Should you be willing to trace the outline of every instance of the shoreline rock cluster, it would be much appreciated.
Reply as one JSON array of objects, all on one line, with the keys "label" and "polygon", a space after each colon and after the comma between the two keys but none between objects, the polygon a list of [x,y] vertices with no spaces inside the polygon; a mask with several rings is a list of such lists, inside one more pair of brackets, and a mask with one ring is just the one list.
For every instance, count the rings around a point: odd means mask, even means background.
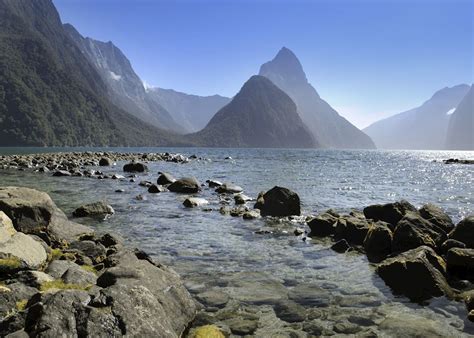
[{"label": "shoreline rock cluster", "polygon": [[423,302],[433,297],[446,296],[452,299],[465,301],[470,320],[474,320],[474,262],[474,215],[468,216],[455,225],[449,216],[439,207],[429,204],[417,209],[407,201],[402,200],[398,202],[381,205],[370,205],[361,212],[354,211],[347,215],[340,215],[331,210],[321,214],[310,220],[308,224],[311,230],[309,237],[332,237],[336,242],[333,246],[334,251],[343,252],[355,249],[366,254],[370,261],[376,263],[376,272],[392,290],[396,294],[401,294],[416,302]]},{"label": "shoreline rock cluster", "polygon": [[140,250],[127,248],[119,237],[110,233],[102,234],[95,233],[91,228],[69,221],[64,213],[58,208],[47,194],[33,189],[14,187],[0,187],[0,335],[20,337],[36,336],[45,337],[70,336],[120,336],[125,335],[167,337],[180,337],[196,315],[196,305],[177,274],[171,269],[156,262]]}]

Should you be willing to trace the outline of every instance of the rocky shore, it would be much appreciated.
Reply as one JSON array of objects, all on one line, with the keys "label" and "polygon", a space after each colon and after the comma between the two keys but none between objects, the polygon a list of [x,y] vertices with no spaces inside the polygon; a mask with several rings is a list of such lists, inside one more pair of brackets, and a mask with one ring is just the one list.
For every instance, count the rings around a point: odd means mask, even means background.
[{"label": "rocky shore", "polygon": [[[362,324],[350,318],[330,328],[315,324],[321,315],[316,309],[320,306],[327,307],[327,295],[313,286],[295,285],[290,293],[277,283],[259,280],[258,272],[231,277],[221,283],[235,291],[243,286],[255,285],[255,293],[239,295],[246,304],[268,304],[268,309],[243,308],[222,291],[187,288],[194,296],[194,300],[173,271],[155,262],[143,252],[129,249],[113,234],[96,234],[91,229],[68,220],[46,194],[24,188],[0,188],[0,210],[4,212],[0,237],[8,243],[15,236],[27,236],[27,241],[41,245],[30,245],[25,257],[14,256],[15,252],[2,256],[5,266],[11,265],[12,256],[19,258],[17,268],[1,267],[3,279],[0,295],[8,300],[0,327],[0,334],[18,332],[32,335],[51,330],[51,336],[66,332],[80,335],[139,335],[178,336],[191,326],[186,334],[191,337],[261,335],[277,323],[300,323],[275,327],[273,333],[299,337],[310,331],[314,336],[368,332],[363,327],[377,324]],[[5,169],[28,170],[55,176],[70,176],[55,174],[60,171],[96,178],[113,178],[141,186],[148,194],[167,193],[182,194],[185,208],[196,208],[206,212],[213,211],[217,203],[219,213],[248,220],[259,218],[292,223],[294,235],[303,241],[333,240],[332,249],[340,253],[365,254],[377,273],[394,294],[405,296],[412,301],[421,304],[434,297],[445,296],[449,299],[465,302],[469,321],[474,319],[474,214],[455,224],[440,207],[428,203],[418,209],[406,201],[371,206],[345,214],[331,210],[315,215],[303,214],[299,195],[289,189],[277,186],[255,197],[245,196],[242,186],[209,178],[204,185],[193,177],[174,178],[171,173],[158,173],[155,181],[143,180],[135,183],[139,176],[148,172],[147,161],[169,161],[179,163],[199,158],[165,154],[155,154],[65,153],[0,157],[0,167]],[[103,202],[93,202],[75,209],[74,217],[106,216],[114,213],[113,207]],[[72,312],[65,311],[65,318],[49,324],[43,304],[54,304],[46,311],[51,314],[69,305],[59,304],[54,295],[59,293],[67,304],[78,304]],[[91,167],[112,165],[116,160],[123,174],[107,175]],[[265,225],[255,235],[271,233],[276,229]],[[143,313],[131,315],[127,310],[141,306]],[[312,309],[302,307],[314,298]],[[63,324],[74,319],[76,326]],[[104,319],[99,319],[95,311],[100,311]],[[424,332],[421,327],[411,332]],[[379,325],[392,326],[384,321]],[[146,198],[144,193],[136,198]]]},{"label": "rocky shore", "polygon": [[196,314],[196,305],[177,274],[172,270],[154,261],[144,252],[127,248],[121,239],[110,233],[98,234],[88,227],[68,220],[66,216],[45,193],[26,188],[1,187],[0,195],[0,335],[9,337],[108,336],[135,336],[180,337]]}]

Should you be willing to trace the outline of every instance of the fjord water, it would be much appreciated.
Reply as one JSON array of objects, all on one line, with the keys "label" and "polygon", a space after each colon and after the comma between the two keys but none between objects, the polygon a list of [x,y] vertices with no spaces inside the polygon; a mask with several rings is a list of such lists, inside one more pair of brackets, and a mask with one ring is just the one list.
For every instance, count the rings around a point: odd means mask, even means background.
[{"label": "fjord water", "polygon": [[[354,323],[377,334],[390,335],[405,327],[425,333],[453,336],[474,334],[474,326],[466,320],[467,314],[463,304],[442,298],[432,300],[427,307],[409,303],[405,298],[393,296],[363,254],[338,254],[329,249],[331,243],[326,240],[304,240],[293,235],[294,228],[304,226],[296,221],[258,220],[249,221],[222,215],[218,211],[221,205],[217,194],[206,188],[199,195],[209,200],[212,211],[183,208],[182,203],[186,196],[172,193],[149,194],[137,184],[140,179],[155,181],[159,171],[172,173],[175,177],[194,176],[202,183],[209,179],[236,183],[244,188],[244,193],[252,197],[276,185],[287,187],[299,194],[304,215],[316,214],[332,207],[342,213],[376,203],[386,203],[404,198],[418,207],[425,203],[433,203],[442,207],[456,222],[474,211],[474,165],[445,165],[440,160],[450,158],[473,159],[474,152],[411,151],[299,150],[284,149],[114,148],[106,151],[176,152],[206,158],[185,164],[158,162],[149,164],[149,173],[140,176],[136,182],[69,177],[53,177],[49,174],[41,174],[11,170],[0,171],[0,184],[32,187],[48,192],[57,204],[68,214],[81,204],[103,199],[114,207],[116,214],[106,221],[80,220],[100,230],[119,232],[130,244],[138,246],[180,273],[190,291],[197,294],[210,289],[225,292],[233,302],[247,306],[269,306],[289,300],[285,292],[297,291],[304,293],[303,307],[319,307],[321,315],[316,319],[321,326],[331,328],[339,322]],[[47,151],[52,149],[16,149],[0,149],[0,153]],[[122,162],[113,167],[101,168],[105,172],[122,173]],[[147,197],[144,201],[135,200],[139,193]],[[115,193],[115,189],[124,189],[125,193]],[[269,232],[254,233],[263,229]]]}]

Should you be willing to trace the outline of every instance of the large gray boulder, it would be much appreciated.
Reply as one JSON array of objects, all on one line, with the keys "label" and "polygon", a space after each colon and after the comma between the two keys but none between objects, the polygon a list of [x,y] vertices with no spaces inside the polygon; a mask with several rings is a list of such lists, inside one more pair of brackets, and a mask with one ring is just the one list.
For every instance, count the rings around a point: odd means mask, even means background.
[{"label": "large gray boulder", "polygon": [[400,222],[399,221],[393,233],[392,248],[393,252],[401,252],[413,249],[419,246],[425,245],[437,249],[447,238],[447,234],[440,228],[421,217],[418,212],[407,212]]},{"label": "large gray boulder", "polygon": [[380,205],[372,205],[367,207],[362,210],[364,214],[367,219],[371,219],[375,221],[383,221],[389,223],[394,226],[399,222],[408,211],[416,212],[417,210],[414,206],[405,200],[402,200],[397,202]]},{"label": "large gray boulder", "polygon": [[196,178],[192,177],[185,177],[187,178],[182,178],[178,180],[177,180],[168,186],[169,191],[173,192],[182,193],[195,193],[199,192],[200,188],[200,185]]},{"label": "large gray boulder", "polygon": [[436,254],[432,248],[425,246],[420,247],[407,251],[395,257],[389,258],[380,263],[376,270],[379,275],[385,282],[395,293],[404,295],[413,301],[422,301],[431,298],[445,295],[452,296],[453,292],[445,279],[446,267],[444,260]]},{"label": "large gray boulder", "polygon": [[474,248],[474,215],[470,215],[459,222],[449,235],[449,238],[459,241],[465,244],[469,248]]},{"label": "large gray boulder", "polygon": [[298,195],[294,192],[286,188],[276,186],[271,189],[258,198],[257,202],[254,207],[257,209],[259,209],[262,216],[273,216],[282,217],[296,215],[301,215],[300,203],[300,199]]}]

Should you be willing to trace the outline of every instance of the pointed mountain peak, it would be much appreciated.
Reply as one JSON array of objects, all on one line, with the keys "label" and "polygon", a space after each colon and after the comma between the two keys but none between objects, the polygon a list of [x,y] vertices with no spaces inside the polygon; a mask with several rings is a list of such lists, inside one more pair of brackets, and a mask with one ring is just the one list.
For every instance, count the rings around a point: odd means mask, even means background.
[{"label": "pointed mountain peak", "polygon": [[271,78],[272,78],[272,75],[276,75],[287,80],[293,83],[302,83],[306,84],[308,82],[302,66],[296,55],[292,51],[286,47],[280,48],[280,50],[274,58],[274,59],[262,65],[260,69],[259,75],[265,76]]}]

